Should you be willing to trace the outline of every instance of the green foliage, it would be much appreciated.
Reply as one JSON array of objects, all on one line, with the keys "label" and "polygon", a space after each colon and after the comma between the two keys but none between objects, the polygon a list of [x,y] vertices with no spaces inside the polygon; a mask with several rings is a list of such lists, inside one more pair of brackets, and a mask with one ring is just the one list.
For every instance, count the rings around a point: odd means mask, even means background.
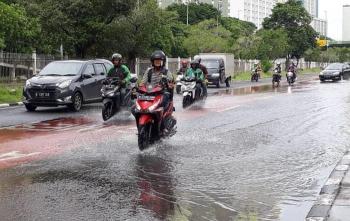
[{"label": "green foliage", "polygon": [[257,33],[257,38],[255,42],[256,48],[257,49],[256,54],[256,58],[262,60],[267,60],[265,59],[274,60],[278,58],[283,57],[287,54],[289,46],[288,43],[288,38],[287,34],[283,29],[269,30],[263,30],[265,29],[261,30]]},{"label": "green foliage", "polygon": [[39,19],[42,26],[42,41],[45,46],[42,50],[47,52],[57,50],[62,42],[66,51],[71,54],[74,54],[78,57],[85,57],[90,49],[90,54],[94,54],[94,47],[98,38],[100,38],[107,25],[122,15],[128,14],[136,4],[134,0],[107,0],[103,1],[95,0],[64,0],[60,1],[52,0],[30,0],[21,2],[33,16],[38,16]]},{"label": "green foliage", "polygon": [[217,24],[215,20],[206,20],[196,25],[191,26],[189,31],[189,35],[184,41],[184,46],[187,50],[190,56],[200,53],[219,52],[226,52],[228,49],[231,33],[227,30],[221,26],[217,27]]},{"label": "green foliage", "polygon": [[305,54],[305,60],[308,61],[328,62],[349,62],[350,60],[350,49],[348,48],[330,48],[326,50],[321,50],[320,48],[317,48],[313,49],[309,49]]},{"label": "green foliage", "polygon": [[263,25],[264,29],[272,30],[279,29],[284,29],[288,35],[289,51],[289,58],[294,57],[299,58],[304,55],[305,51],[310,48],[315,48],[315,41],[317,34],[314,29],[310,25],[312,19],[310,15],[302,5],[301,1],[294,0],[290,0],[285,3],[286,4],[278,3],[272,11],[272,15],[264,20]]},{"label": "green foliage", "polygon": [[[204,20],[217,18],[220,14],[220,13],[217,8],[209,4],[202,3],[198,4],[194,3],[190,3],[188,6],[189,18],[189,24],[196,24]],[[187,24],[187,5],[183,4],[173,4],[169,6],[168,6],[166,10],[171,11],[176,11],[179,16],[179,21],[183,23],[183,24]]]},{"label": "green foliage", "polygon": [[102,38],[100,40],[101,44],[98,48],[103,49],[98,53],[102,55],[106,53],[110,54],[117,51],[125,55],[130,61],[137,57],[148,57],[153,50],[158,49],[164,50],[169,55],[176,48],[173,34],[175,33],[179,35],[182,33],[181,26],[176,26],[177,15],[172,12],[165,11],[158,8],[155,1],[149,1],[141,5],[139,9],[135,9],[128,15],[115,20],[110,24],[106,28]]},{"label": "green foliage", "polygon": [[22,93],[23,87],[19,86],[12,86],[1,84],[0,85],[0,104],[3,103],[9,103],[18,102],[20,101],[22,97]]},{"label": "green foliage", "polygon": [[18,5],[14,4],[9,5],[0,1],[0,48],[4,49],[8,51],[26,52],[30,52],[37,44],[37,38],[39,34],[40,30],[40,26],[37,19],[29,17],[26,12],[24,8]]},{"label": "green foliage", "polygon": [[231,32],[231,37],[234,43],[239,37],[244,36],[248,36],[252,34],[253,34],[256,29],[256,26],[252,23],[244,21],[242,21],[236,18],[224,17],[223,16],[220,20],[221,25],[226,29]]},{"label": "green foliage", "polygon": [[262,69],[264,73],[266,73],[270,71],[270,70],[273,66],[273,64],[269,61],[271,60],[263,60],[261,61],[262,67]]}]

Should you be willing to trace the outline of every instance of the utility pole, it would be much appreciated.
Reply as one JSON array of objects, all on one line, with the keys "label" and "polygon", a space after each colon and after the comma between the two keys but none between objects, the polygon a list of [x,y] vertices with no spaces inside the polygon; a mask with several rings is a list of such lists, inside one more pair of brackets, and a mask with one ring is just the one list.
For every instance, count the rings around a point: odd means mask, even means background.
[{"label": "utility pole", "polygon": [[187,0],[187,27],[189,24],[189,0]]}]

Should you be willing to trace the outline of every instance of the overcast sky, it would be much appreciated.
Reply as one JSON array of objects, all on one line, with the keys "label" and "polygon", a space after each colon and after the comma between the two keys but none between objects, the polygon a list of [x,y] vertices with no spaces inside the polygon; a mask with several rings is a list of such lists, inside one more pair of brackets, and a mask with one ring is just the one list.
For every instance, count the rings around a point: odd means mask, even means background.
[{"label": "overcast sky", "polygon": [[[328,36],[336,40],[342,40],[342,16],[343,12],[342,7],[343,5],[348,4],[350,5],[350,0],[319,0],[319,17],[321,18],[325,18],[325,11],[327,11],[328,22]],[[350,20],[348,24],[349,26],[350,24]]]}]

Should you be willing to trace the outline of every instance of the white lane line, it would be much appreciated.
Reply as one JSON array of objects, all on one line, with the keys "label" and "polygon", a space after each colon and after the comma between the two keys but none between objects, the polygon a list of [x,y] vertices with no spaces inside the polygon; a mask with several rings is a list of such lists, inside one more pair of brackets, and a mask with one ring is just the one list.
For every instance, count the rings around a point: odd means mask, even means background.
[{"label": "white lane line", "polygon": [[26,154],[21,153],[18,151],[14,151],[6,153],[0,155],[0,162],[3,161],[17,159],[28,157],[36,155],[41,154],[41,152],[37,152]]},{"label": "white lane line", "polygon": [[221,110],[217,111],[217,113],[220,113],[232,110],[237,108],[241,106],[242,105],[239,105],[231,107]]}]

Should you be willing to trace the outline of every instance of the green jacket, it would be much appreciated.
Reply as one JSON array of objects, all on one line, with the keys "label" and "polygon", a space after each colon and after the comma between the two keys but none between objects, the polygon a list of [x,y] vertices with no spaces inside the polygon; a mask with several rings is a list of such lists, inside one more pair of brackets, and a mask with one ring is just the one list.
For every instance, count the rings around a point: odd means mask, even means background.
[{"label": "green jacket", "polygon": [[126,85],[128,85],[129,84],[131,79],[131,75],[130,71],[126,65],[122,65],[119,67],[115,67],[115,66],[110,69],[107,74],[107,77],[118,77],[122,80],[124,80]]},{"label": "green jacket", "polygon": [[195,70],[191,68],[188,68],[186,72],[185,77],[196,77],[196,78],[201,80],[204,81],[205,79],[204,75],[201,69],[198,68]]}]

